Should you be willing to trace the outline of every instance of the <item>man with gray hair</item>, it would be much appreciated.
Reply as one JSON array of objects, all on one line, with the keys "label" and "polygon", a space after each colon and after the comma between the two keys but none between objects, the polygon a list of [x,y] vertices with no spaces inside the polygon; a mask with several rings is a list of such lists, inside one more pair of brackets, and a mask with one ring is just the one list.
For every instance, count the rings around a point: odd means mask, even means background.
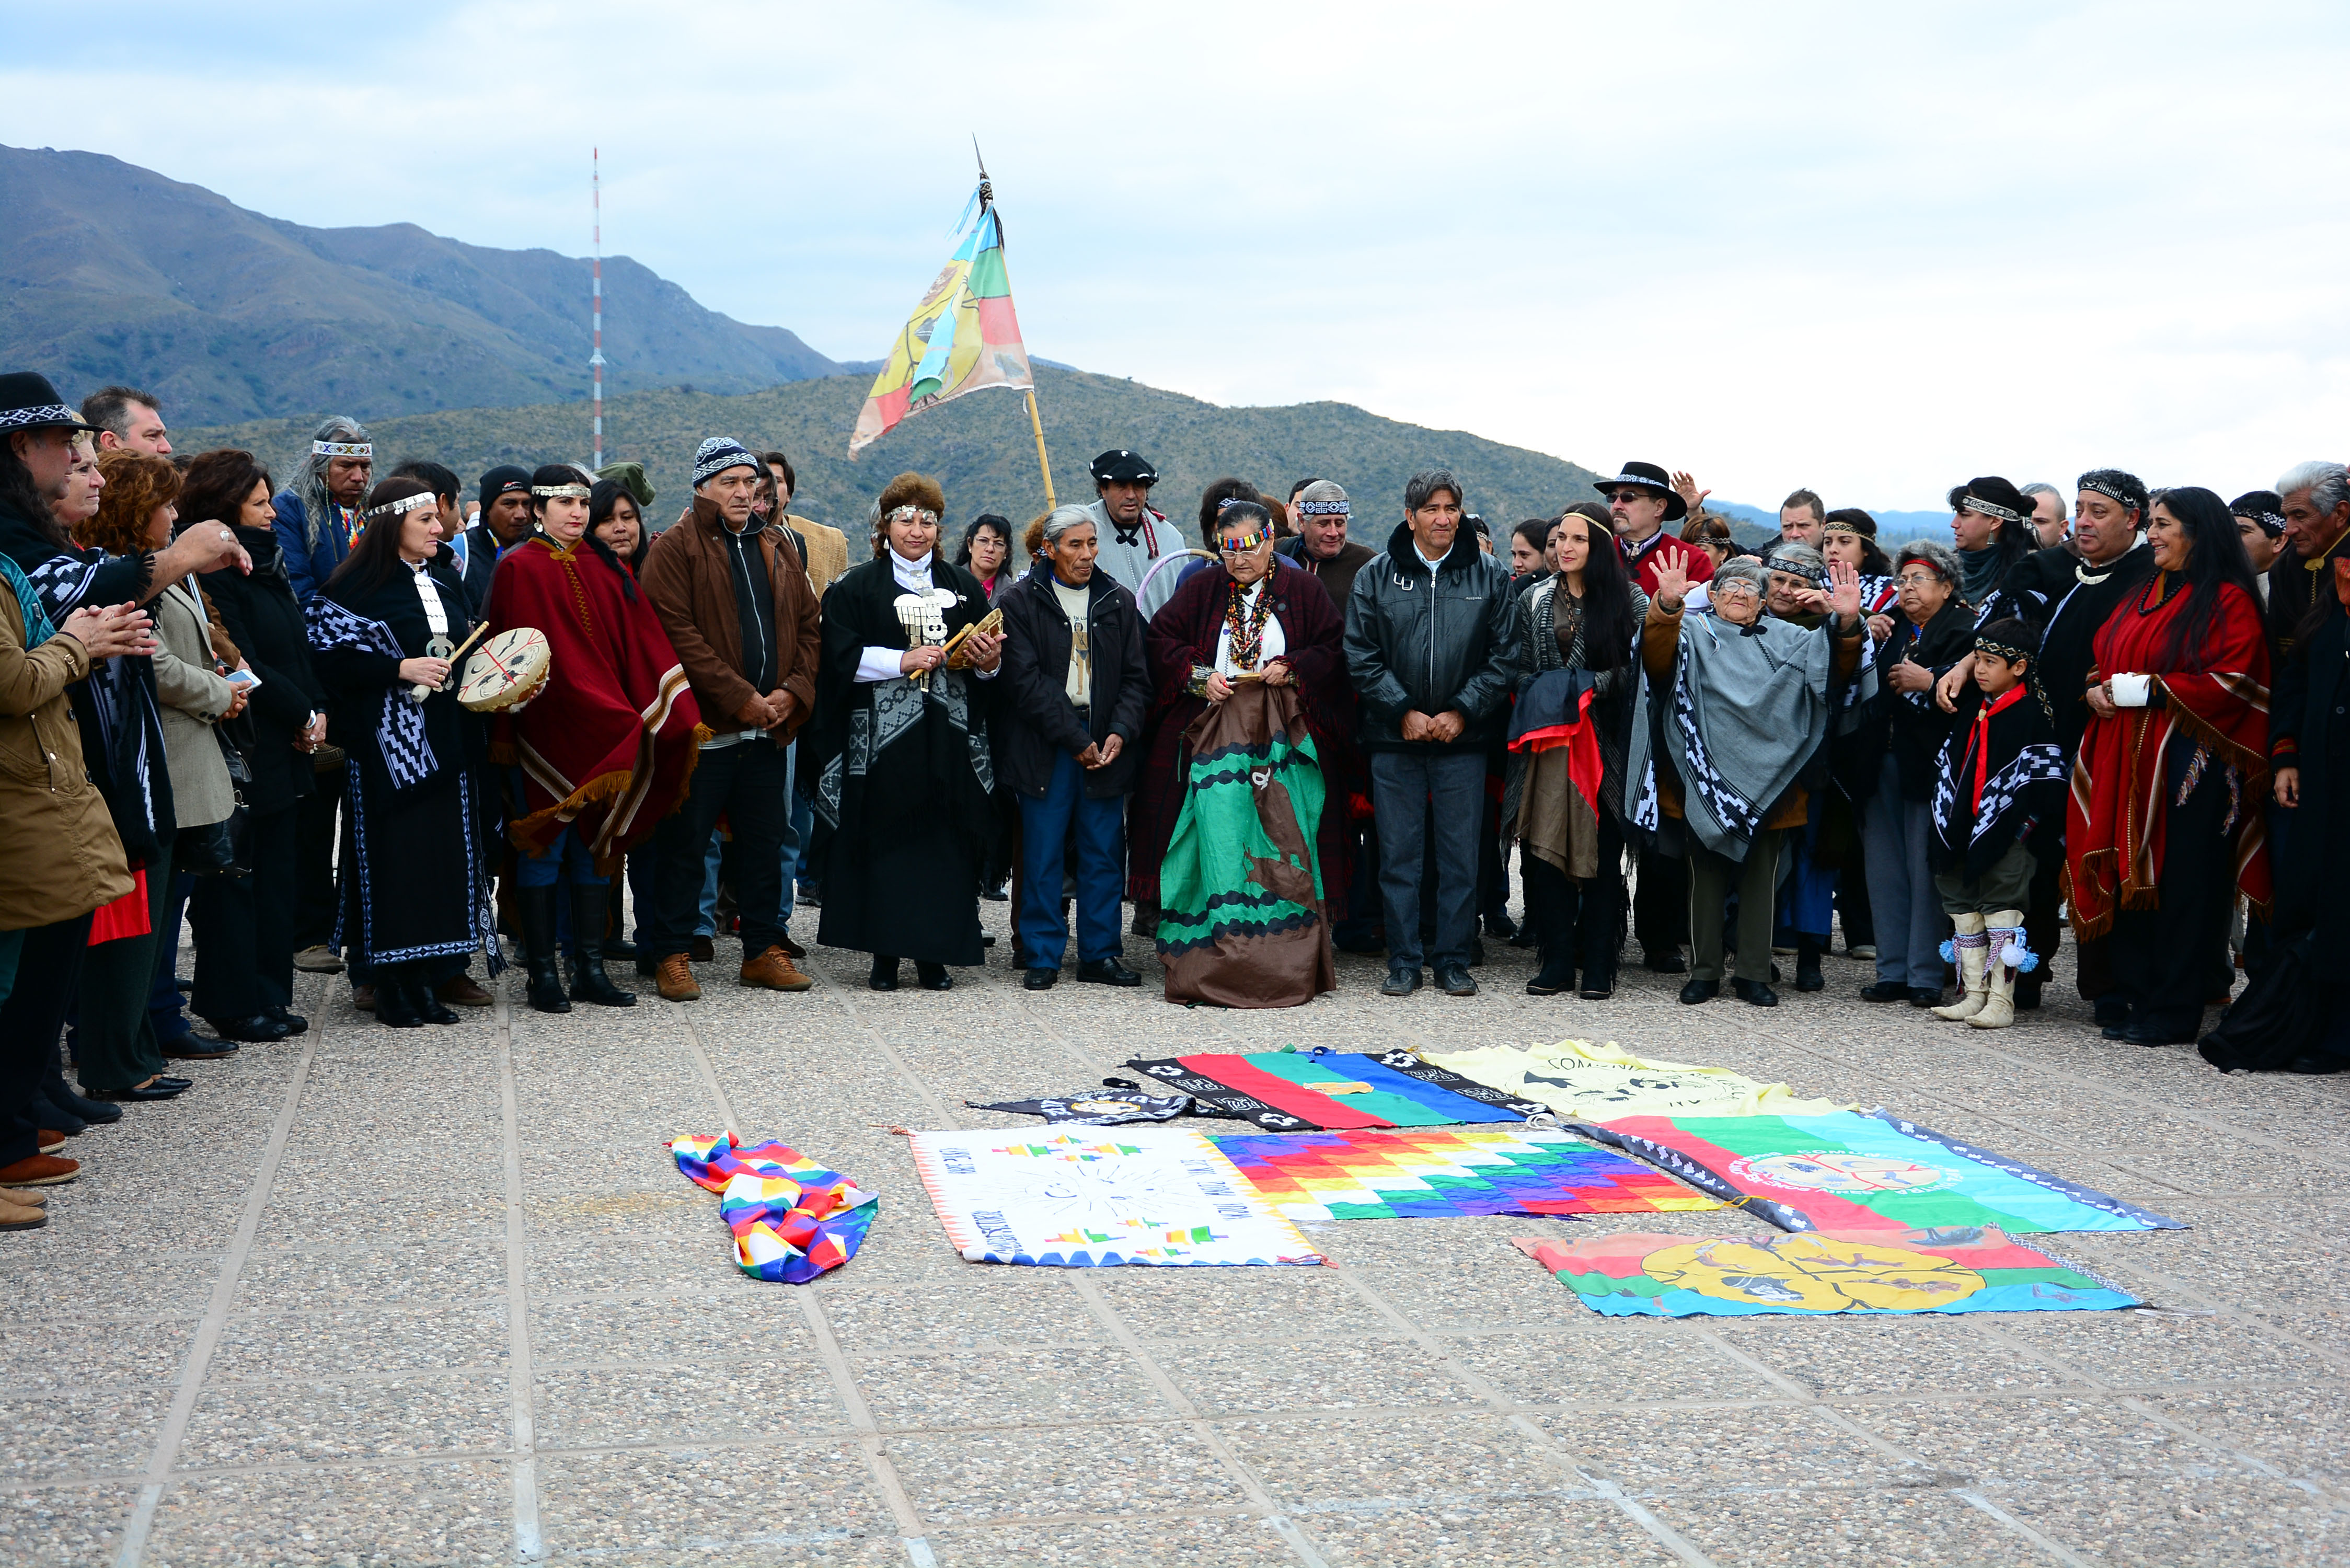
[{"label": "man with gray hair", "polygon": [[1298,520],[1295,535],[1281,542],[1276,550],[1315,576],[1330,595],[1335,610],[1343,618],[1357,573],[1375,554],[1368,546],[1349,540],[1351,504],[1345,488],[1332,480],[1314,480],[1304,485],[1291,506]]},{"label": "man with gray hair", "polygon": [[2033,502],[2032,524],[2037,535],[2040,549],[2054,549],[2065,542],[2067,510],[2064,493],[2043,482],[2033,482],[2020,486],[2021,493]]},{"label": "man with gray hair", "polygon": [[359,509],[372,474],[373,448],[366,431],[357,421],[340,415],[328,418],[314,431],[307,454],[285,489],[271,500],[276,518],[275,528],[296,598],[306,605],[317,589],[348,554],[363,527]]},{"label": "man with gray hair", "polygon": [[2273,486],[2282,498],[2287,551],[2270,573],[2269,629],[2273,659],[2281,661],[2291,657],[2306,636],[2313,606],[2332,590],[2326,562],[2350,556],[2350,471],[2340,462],[2318,460],[2295,464]]},{"label": "man with gray hair", "polygon": [[1436,945],[1428,957],[1444,991],[1459,997],[1476,993],[1467,965],[1473,939],[1487,748],[1503,730],[1507,700],[1518,673],[1519,609],[1503,563],[1486,553],[1462,523],[1462,487],[1448,470],[1435,469],[1415,473],[1405,489],[1405,519],[1390,533],[1386,552],[1362,566],[1349,593],[1344,644],[1349,675],[1360,699],[1360,742],[1369,757],[1374,808],[1381,821],[1380,875],[1388,951],[1388,996],[1409,995],[1421,985],[1420,901],[1423,858],[1435,857]]}]

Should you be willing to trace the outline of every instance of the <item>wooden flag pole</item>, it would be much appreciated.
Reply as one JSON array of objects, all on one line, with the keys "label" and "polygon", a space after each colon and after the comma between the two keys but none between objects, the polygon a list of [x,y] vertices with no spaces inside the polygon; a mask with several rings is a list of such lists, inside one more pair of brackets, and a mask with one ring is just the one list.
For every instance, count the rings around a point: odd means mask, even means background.
[{"label": "wooden flag pole", "polygon": [[[1031,367],[1032,383],[1026,393],[1026,402],[1037,451],[1049,513],[1057,505],[1033,381],[1034,370]],[[983,218],[993,206],[992,184],[974,134],[973,139],[974,155],[978,167],[980,182],[978,194]]]},{"label": "wooden flag pole", "polygon": [[1057,507],[1035,391],[1032,386],[1027,394],[1027,406],[1035,436],[1047,501],[1048,512]]}]

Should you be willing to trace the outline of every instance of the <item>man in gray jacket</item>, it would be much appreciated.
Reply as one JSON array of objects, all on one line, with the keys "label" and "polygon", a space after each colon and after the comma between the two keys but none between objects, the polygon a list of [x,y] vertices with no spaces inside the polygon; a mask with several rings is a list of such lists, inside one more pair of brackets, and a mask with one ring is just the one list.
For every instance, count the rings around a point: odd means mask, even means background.
[{"label": "man in gray jacket", "polygon": [[1421,985],[1419,898],[1424,854],[1435,854],[1436,943],[1427,959],[1447,993],[1465,997],[1478,989],[1466,966],[1472,940],[1487,748],[1506,724],[1507,699],[1516,676],[1520,613],[1503,566],[1462,525],[1461,486],[1447,470],[1416,473],[1405,488],[1406,520],[1390,535],[1386,552],[1363,564],[1349,592],[1344,639],[1350,677],[1361,699],[1359,743],[1369,756],[1389,955],[1386,995],[1409,995]]},{"label": "man in gray jacket", "polygon": [[1148,494],[1159,478],[1151,462],[1132,451],[1118,448],[1097,455],[1089,467],[1099,498],[1086,508],[1096,523],[1099,545],[1098,568],[1135,597],[1146,620],[1172,596],[1180,569],[1170,567],[1151,580],[1146,598],[1142,581],[1156,563],[1186,548],[1186,541],[1166,516],[1148,506]]}]

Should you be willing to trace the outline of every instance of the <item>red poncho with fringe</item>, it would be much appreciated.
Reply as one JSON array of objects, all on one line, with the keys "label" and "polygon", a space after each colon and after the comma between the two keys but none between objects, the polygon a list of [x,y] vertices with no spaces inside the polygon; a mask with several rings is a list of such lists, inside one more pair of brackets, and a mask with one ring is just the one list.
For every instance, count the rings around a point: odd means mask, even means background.
[{"label": "red poncho with fringe", "polygon": [[628,574],[583,544],[567,552],[538,534],[506,554],[494,574],[486,615],[493,634],[526,626],[545,633],[552,654],[547,682],[522,711],[493,714],[492,759],[519,767],[523,781],[523,814],[508,823],[510,839],[524,855],[542,852],[570,825],[606,875],[683,799],[698,755],[697,742],[709,738],[681,666],[655,610]]},{"label": "red poncho with fringe", "polygon": [[2167,762],[2170,747],[2203,748],[2210,766],[2231,768],[2236,775],[2232,834],[2237,888],[2264,919],[2272,895],[2262,805],[2270,783],[2266,756],[2270,664],[2259,605],[2235,585],[2221,587],[2210,624],[2198,643],[2178,660],[2168,651],[2172,631],[2192,595],[2183,587],[2160,603],[2168,575],[2160,573],[2120,604],[2095,638],[2093,680],[2121,673],[2150,673],[2157,696],[2144,708],[2121,708],[2114,718],[2091,718],[2071,774],[2065,844],[2067,892],[2074,932],[2086,940],[2107,933],[2118,909],[2158,908],[2168,805]]}]

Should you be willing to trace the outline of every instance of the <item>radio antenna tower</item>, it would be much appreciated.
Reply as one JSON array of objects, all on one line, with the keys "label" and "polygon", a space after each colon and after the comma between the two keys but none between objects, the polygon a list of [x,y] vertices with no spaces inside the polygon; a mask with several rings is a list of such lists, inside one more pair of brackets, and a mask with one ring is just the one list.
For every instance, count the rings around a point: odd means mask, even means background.
[{"label": "radio antenna tower", "polygon": [[590,361],[593,376],[593,468],[599,471],[604,465],[603,373],[605,359],[600,348],[602,329],[600,244],[600,150],[591,148],[591,192],[593,213],[593,249],[591,305],[593,351]]}]

